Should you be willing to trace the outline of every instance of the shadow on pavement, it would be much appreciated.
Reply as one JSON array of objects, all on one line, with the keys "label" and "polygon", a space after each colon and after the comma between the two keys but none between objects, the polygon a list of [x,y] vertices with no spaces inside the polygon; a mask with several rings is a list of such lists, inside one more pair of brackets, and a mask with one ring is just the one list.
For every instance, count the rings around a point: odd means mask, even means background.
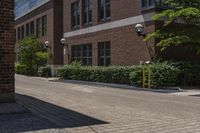
[{"label": "shadow on pavement", "polygon": [[[80,113],[75,111],[58,106],[41,100],[35,98],[30,96],[18,94],[16,94],[16,98],[17,102],[21,104],[27,108],[32,112],[38,116],[42,117],[44,119],[48,119],[48,120],[56,125],[56,128],[72,128],[76,127],[89,126],[103,124],[108,124],[107,122],[91,117]],[[50,126],[47,128],[55,128],[51,126]],[[67,101],[67,98],[66,99]]]}]

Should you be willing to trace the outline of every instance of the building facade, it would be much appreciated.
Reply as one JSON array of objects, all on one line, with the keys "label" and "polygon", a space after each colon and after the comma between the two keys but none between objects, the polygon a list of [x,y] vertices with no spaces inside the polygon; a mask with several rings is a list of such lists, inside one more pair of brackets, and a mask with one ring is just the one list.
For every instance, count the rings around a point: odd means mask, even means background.
[{"label": "building facade", "polygon": [[154,0],[92,0],[64,0],[64,36],[67,41],[68,47],[65,47],[64,54],[64,64],[67,64],[73,61],[77,60],[81,60],[83,64],[90,65],[108,66],[109,65],[128,65],[137,64],[143,60],[150,60],[152,55],[154,54],[154,49],[149,44],[149,48],[151,48],[151,54],[149,53],[149,49],[142,40],[142,38],[137,36],[134,30],[134,26],[139,23],[143,23],[145,27],[147,33],[155,31],[155,25],[151,18],[154,14]]},{"label": "building facade", "polygon": [[63,0],[15,0],[15,19],[16,41],[16,54],[18,51],[18,45],[19,41],[30,35],[34,35],[44,44],[45,41],[49,41],[49,46],[48,50],[49,56],[48,64],[52,66],[52,67],[57,66],[63,65],[63,47],[60,43],[60,38],[62,38],[63,34]]},{"label": "building facade", "polygon": [[14,101],[14,93],[15,89],[14,84],[14,47],[15,41],[14,34],[14,4],[13,0],[2,0],[4,1],[0,1],[0,102],[10,102]]}]

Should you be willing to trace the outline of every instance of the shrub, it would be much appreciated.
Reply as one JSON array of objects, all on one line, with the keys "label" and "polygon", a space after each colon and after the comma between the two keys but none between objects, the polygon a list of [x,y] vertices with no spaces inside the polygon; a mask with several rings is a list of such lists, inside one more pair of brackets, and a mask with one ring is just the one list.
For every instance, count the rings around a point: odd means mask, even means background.
[{"label": "shrub", "polygon": [[173,63],[174,66],[180,69],[180,73],[178,77],[178,84],[186,86],[189,86],[200,85],[200,64],[196,63],[186,62],[176,62],[178,63]]},{"label": "shrub", "polygon": [[[67,65],[59,69],[58,72],[59,76],[63,79],[72,80],[78,80],[89,81],[100,82],[109,83],[130,84],[140,86],[142,86],[142,65],[135,65],[131,67],[127,66],[111,66],[107,67],[91,66],[84,66],[79,63],[76,62],[69,65]],[[170,62],[166,62],[155,62],[151,64],[150,63],[151,77],[151,82],[152,86],[156,87],[160,87],[164,86],[165,87],[169,86],[182,85],[199,85],[200,83],[200,65],[198,64],[185,63],[177,62],[179,63]]]},{"label": "shrub", "polygon": [[129,74],[131,70],[131,67],[114,66],[106,67],[99,67],[95,66],[95,67],[90,66],[86,66],[78,65],[70,64],[72,65],[67,65],[63,67],[58,70],[59,76],[64,79],[73,80],[77,80],[92,81],[97,82],[112,83],[130,84],[130,79]]},{"label": "shrub", "polygon": [[18,74],[26,74],[27,72],[27,70],[26,66],[18,63],[16,63],[15,66],[15,72]]},{"label": "shrub", "polygon": [[[150,65],[151,77],[151,85],[156,86],[173,86],[177,84],[177,79],[180,72],[179,69],[167,62],[155,62]],[[138,65],[133,67],[133,71],[130,74],[131,83],[135,85],[141,86],[142,84],[142,79],[143,81],[142,74],[142,65]]]},{"label": "shrub", "polygon": [[38,76],[44,77],[49,76],[47,77],[51,77],[51,68],[47,66],[43,67],[40,67],[38,70]]}]

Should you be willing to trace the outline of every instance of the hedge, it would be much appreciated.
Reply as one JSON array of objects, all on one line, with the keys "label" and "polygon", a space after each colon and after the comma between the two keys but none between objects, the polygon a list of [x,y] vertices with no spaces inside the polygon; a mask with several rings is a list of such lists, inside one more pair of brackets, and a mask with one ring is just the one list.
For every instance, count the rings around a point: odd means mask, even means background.
[{"label": "hedge", "polygon": [[66,65],[58,70],[58,73],[59,75],[62,79],[75,80],[91,81],[98,82],[111,83],[128,84],[130,83],[130,77],[129,75],[131,71],[131,67],[116,66],[106,67],[100,67],[94,66],[96,67],[88,66],[82,66]]},{"label": "hedge", "polygon": [[[91,81],[96,82],[113,83],[126,84],[140,86],[142,85],[142,67],[141,65],[127,66],[111,66],[107,67],[93,66],[82,66],[81,64],[77,63],[73,63],[70,65],[66,65],[58,70],[58,72],[59,76],[63,79],[70,80],[76,80]],[[194,64],[186,62],[169,62],[165,61],[167,62],[155,62],[150,65],[151,73],[151,82],[152,86],[157,87],[162,87],[183,85],[187,86],[196,85],[200,85],[200,64]]]}]

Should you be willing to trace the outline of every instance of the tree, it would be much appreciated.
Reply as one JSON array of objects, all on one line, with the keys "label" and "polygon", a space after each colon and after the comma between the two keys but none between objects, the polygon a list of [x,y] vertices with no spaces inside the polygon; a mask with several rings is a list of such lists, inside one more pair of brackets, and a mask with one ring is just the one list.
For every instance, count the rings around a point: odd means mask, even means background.
[{"label": "tree", "polygon": [[[172,46],[185,45],[189,45],[195,48],[200,55],[200,0],[166,0],[161,4],[157,6],[164,7],[166,9],[153,16],[153,20],[156,21],[163,21],[163,27],[148,35],[145,39],[145,41],[149,40],[150,38],[154,38],[158,41],[157,46],[161,47],[161,51],[165,50],[167,47]],[[175,24],[177,26],[172,26]]]},{"label": "tree", "polygon": [[26,38],[21,41],[20,40],[19,47],[19,51],[18,56],[19,54],[19,60],[18,60],[20,64],[24,65],[26,68],[26,73],[29,75],[35,75],[37,73],[39,65],[40,66],[45,64],[41,64],[45,62],[46,64],[45,60],[47,60],[47,53],[45,52],[44,51],[43,45],[41,43],[35,36],[31,36]]}]

